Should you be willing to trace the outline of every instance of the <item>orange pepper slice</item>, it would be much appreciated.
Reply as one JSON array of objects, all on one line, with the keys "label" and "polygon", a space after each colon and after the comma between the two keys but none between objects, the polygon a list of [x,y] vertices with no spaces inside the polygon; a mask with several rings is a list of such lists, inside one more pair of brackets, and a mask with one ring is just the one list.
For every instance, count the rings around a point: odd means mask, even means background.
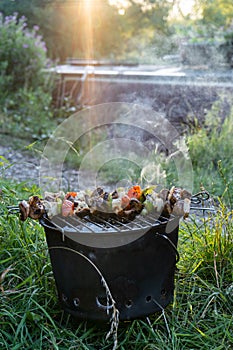
[{"label": "orange pepper slice", "polygon": [[136,185],[131,188],[129,190],[127,194],[129,198],[135,198],[139,200],[140,200],[140,199],[142,192],[141,187],[138,185]]},{"label": "orange pepper slice", "polygon": [[70,198],[71,197],[75,198],[77,196],[77,192],[68,192],[65,197],[66,198]]}]

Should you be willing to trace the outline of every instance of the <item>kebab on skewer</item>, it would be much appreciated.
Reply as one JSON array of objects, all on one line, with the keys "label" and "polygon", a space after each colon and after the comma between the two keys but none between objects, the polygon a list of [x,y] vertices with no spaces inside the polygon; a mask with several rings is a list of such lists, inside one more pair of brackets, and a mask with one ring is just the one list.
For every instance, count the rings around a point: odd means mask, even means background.
[{"label": "kebab on skewer", "polygon": [[150,214],[157,216],[170,217],[171,214],[177,216],[186,218],[189,214],[191,198],[191,194],[187,190],[173,186],[170,190],[164,189],[159,190],[155,185],[142,190],[138,184],[128,189],[120,188],[111,192],[104,191],[102,187],[97,187],[93,192],[85,191],[73,192],[45,193],[44,199],[41,199],[37,196],[30,197],[28,201],[23,201],[19,203],[20,213],[20,219],[24,221],[29,217],[33,219],[40,219],[44,214],[51,218],[57,215],[61,215],[65,217],[76,215],[81,218],[89,216],[91,220],[115,218],[119,220],[133,220],[137,215],[141,214],[145,215]]}]

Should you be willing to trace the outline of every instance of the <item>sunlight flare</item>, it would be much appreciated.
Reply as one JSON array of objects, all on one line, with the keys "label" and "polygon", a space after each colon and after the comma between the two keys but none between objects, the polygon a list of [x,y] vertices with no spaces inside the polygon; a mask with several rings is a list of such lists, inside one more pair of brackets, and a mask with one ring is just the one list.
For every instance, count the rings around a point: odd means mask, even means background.
[{"label": "sunlight flare", "polygon": [[85,20],[85,39],[86,43],[85,58],[88,59],[92,59],[94,56],[93,37],[93,31],[92,12],[93,11],[92,4],[92,0],[85,0],[83,6],[83,13]]}]

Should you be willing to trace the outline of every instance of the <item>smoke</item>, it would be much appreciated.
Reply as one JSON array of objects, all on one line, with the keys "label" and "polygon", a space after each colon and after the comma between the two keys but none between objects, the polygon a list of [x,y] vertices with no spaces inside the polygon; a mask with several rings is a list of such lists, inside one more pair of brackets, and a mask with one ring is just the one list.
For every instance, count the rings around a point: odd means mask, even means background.
[{"label": "smoke", "polygon": [[157,113],[147,106],[125,103],[110,103],[94,106],[74,114],[58,126],[45,147],[41,160],[40,175],[40,186],[42,191],[51,190],[51,184],[56,191],[61,190],[62,182],[62,177],[67,155],[74,144],[83,139],[90,140],[88,147],[75,155],[79,168],[76,180],[76,188],[81,189],[93,188],[98,185],[107,186],[111,183],[116,186],[123,183],[130,183],[140,182],[144,184],[166,184],[167,172],[170,163],[174,169],[179,183],[188,189],[192,191],[192,165],[188,155],[188,150],[184,142],[180,138],[179,132],[174,127],[161,113]]}]

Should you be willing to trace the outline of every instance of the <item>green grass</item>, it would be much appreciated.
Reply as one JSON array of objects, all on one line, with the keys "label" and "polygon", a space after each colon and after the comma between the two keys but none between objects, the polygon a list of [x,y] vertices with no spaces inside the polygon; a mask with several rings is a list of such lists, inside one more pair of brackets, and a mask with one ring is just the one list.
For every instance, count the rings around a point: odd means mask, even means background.
[{"label": "green grass", "polygon": [[[118,348],[122,350],[130,349],[147,350],[189,350],[193,349],[208,350],[221,350],[232,349],[233,343],[233,318],[232,314],[233,304],[233,261],[232,257],[233,247],[233,234],[232,215],[222,203],[218,212],[215,216],[199,220],[192,216],[192,220],[181,223],[179,237],[179,250],[181,258],[178,264],[179,269],[176,275],[174,302],[165,309],[164,313],[159,313],[149,316],[149,320],[145,318],[120,323],[118,331]],[[6,206],[16,204],[21,198],[26,198],[37,191],[36,187],[29,188],[26,184],[12,184],[2,178],[0,182],[0,203],[1,207],[0,224],[0,332],[0,349],[14,350],[19,349],[54,349],[65,350],[69,349],[92,350],[112,349],[113,345],[112,339],[104,339],[109,330],[109,324],[99,324],[92,322],[76,321],[62,311],[58,303],[55,285],[43,229],[36,221],[20,222],[16,214],[9,215]]]}]

